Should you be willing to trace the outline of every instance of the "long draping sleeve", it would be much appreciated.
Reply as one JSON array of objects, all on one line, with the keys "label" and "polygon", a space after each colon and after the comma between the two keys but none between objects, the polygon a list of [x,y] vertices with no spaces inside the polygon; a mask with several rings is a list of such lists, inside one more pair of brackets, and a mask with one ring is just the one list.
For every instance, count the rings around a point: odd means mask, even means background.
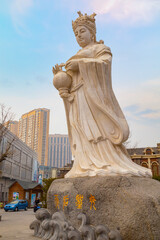
[{"label": "long draping sleeve", "polygon": [[109,49],[105,45],[101,46],[99,45],[99,49],[95,53],[95,57],[89,58],[83,58],[79,59],[79,71],[84,83],[84,91],[86,99],[92,114],[94,120],[98,128],[94,134],[94,128],[92,131],[93,136],[95,136],[95,139],[99,138],[108,139],[115,144],[120,144],[127,139],[129,134],[129,130],[128,125],[124,116],[117,101],[112,89],[111,76],[111,65],[112,55]]}]

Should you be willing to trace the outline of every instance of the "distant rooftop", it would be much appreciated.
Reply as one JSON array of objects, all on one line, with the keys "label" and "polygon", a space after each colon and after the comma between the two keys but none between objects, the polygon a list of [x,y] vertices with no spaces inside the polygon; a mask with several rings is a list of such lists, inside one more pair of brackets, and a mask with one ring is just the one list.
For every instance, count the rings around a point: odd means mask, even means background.
[{"label": "distant rooftop", "polygon": [[23,189],[27,190],[28,189],[32,189],[41,184],[34,182],[27,182],[19,180],[15,180],[10,186],[10,187],[16,182],[17,182],[21,185]]},{"label": "distant rooftop", "polygon": [[160,154],[160,143],[157,143],[157,147],[151,147],[147,146],[149,147],[137,148],[131,148],[127,149],[127,150],[130,156],[131,155],[135,155],[133,154],[142,155],[144,154],[144,150],[148,148],[153,150],[153,153],[156,154]]},{"label": "distant rooftop", "polygon": [[44,108],[37,108],[39,109],[34,109],[30,111],[23,114],[22,116],[28,115],[29,114],[35,111],[50,111],[50,109]]}]

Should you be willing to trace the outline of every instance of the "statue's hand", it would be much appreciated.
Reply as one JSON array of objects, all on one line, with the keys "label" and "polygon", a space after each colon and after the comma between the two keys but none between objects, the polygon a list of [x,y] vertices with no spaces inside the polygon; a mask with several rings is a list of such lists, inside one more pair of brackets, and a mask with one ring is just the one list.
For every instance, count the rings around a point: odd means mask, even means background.
[{"label": "statue's hand", "polygon": [[59,92],[60,97],[64,100],[68,100],[68,102],[72,103],[74,99],[74,95],[72,94],[65,93],[61,92]]},{"label": "statue's hand", "polygon": [[60,92],[59,93],[60,97],[64,99],[64,98],[68,98],[69,94],[68,93]]},{"label": "statue's hand", "polygon": [[74,71],[75,72],[79,70],[78,61],[76,60],[70,60],[72,61],[68,61],[65,66],[67,72],[68,71],[71,70],[69,71]]},{"label": "statue's hand", "polygon": [[55,76],[58,72],[62,71],[62,67],[63,67],[66,65],[63,63],[59,64],[56,64],[53,68],[52,66],[52,71]]}]

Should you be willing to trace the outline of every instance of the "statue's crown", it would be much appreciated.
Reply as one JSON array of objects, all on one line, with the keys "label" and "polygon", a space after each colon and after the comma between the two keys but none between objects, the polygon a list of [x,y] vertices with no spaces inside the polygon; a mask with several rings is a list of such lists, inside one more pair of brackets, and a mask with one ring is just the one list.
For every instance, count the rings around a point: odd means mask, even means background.
[{"label": "statue's crown", "polygon": [[83,25],[87,27],[95,34],[96,34],[96,30],[95,19],[96,13],[91,14],[90,16],[85,13],[84,15],[79,11],[77,12],[79,16],[75,21],[72,21],[72,26],[74,33],[75,31],[75,30],[78,26]]}]

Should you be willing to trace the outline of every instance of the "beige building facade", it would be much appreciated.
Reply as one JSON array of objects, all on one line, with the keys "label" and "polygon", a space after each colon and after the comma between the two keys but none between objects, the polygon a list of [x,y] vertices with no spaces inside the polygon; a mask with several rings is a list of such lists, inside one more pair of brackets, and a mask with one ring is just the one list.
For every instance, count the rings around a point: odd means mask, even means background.
[{"label": "beige building facade", "polygon": [[160,143],[157,143],[157,147],[152,147],[136,148],[128,149],[128,153],[130,154],[132,161],[144,167],[151,169],[153,177],[154,176],[160,176]]},{"label": "beige building facade", "polygon": [[19,122],[17,121],[9,121],[5,123],[4,126],[8,128],[14,135],[18,136],[18,128]]},{"label": "beige building facade", "polygon": [[48,155],[48,146],[49,126],[49,122],[50,110],[45,108],[38,108],[40,109],[35,109],[25,114],[23,114],[19,121],[19,130],[18,137],[24,142],[37,153],[38,157],[38,161],[40,165],[46,166],[47,165]]},{"label": "beige building facade", "polygon": [[7,131],[1,142],[0,147],[0,153],[4,153],[9,143],[10,144],[11,142],[11,149],[12,153],[13,153],[0,163],[0,202],[4,203],[8,201],[8,189],[11,184],[12,183],[16,180],[21,180],[25,182],[33,182],[31,181],[37,182],[38,180],[38,167],[37,154],[17,137],[12,133],[9,131]]},{"label": "beige building facade", "polygon": [[72,157],[71,149],[70,147],[68,135],[62,134],[50,134],[49,137],[48,155],[48,165],[49,167],[60,168],[64,167],[66,165],[71,163]]}]

